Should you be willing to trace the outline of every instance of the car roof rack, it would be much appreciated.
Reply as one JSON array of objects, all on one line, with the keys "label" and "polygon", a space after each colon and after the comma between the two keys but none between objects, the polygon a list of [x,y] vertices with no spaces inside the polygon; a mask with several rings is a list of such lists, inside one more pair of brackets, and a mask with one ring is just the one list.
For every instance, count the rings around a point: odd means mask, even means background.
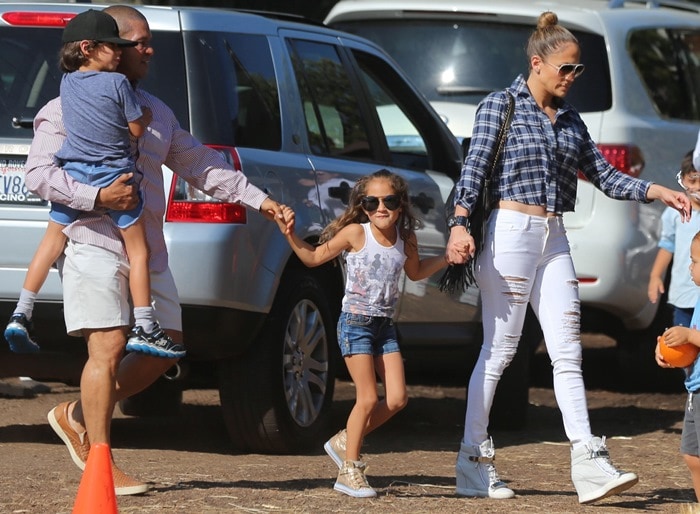
[{"label": "car roof rack", "polygon": [[662,7],[697,13],[700,13],[700,4],[684,0],[610,0],[608,4],[609,8],[620,8],[624,7],[625,3],[644,4],[650,9]]},{"label": "car roof rack", "polygon": [[282,21],[288,21],[318,26],[327,28],[322,21],[317,20],[296,14],[283,12],[248,9],[233,8],[230,10],[252,14],[259,15],[264,17]]}]

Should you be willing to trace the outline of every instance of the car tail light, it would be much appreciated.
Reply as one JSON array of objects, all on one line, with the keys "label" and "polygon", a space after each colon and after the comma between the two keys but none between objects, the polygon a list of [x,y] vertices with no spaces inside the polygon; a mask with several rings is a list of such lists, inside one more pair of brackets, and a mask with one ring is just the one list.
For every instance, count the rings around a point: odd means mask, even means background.
[{"label": "car tail light", "polygon": [[[175,175],[171,188],[166,217],[166,222],[211,223],[223,223],[242,224],[247,222],[246,208],[241,205],[218,200],[191,186],[181,178]],[[235,148],[231,147],[209,145],[219,151],[224,158],[234,169],[236,173],[242,173],[240,159]]]},{"label": "car tail light", "polygon": [[65,27],[68,22],[78,14],[76,13],[54,12],[6,12],[2,14],[2,19],[10,25],[17,26],[50,27],[56,27],[61,28]]},{"label": "car tail light", "polygon": [[[620,171],[633,177],[638,177],[641,173],[645,164],[641,151],[636,145],[628,144],[620,144],[616,145],[608,144],[599,144],[598,148],[609,163],[616,167]],[[579,179],[587,180],[584,174],[578,172]]]}]

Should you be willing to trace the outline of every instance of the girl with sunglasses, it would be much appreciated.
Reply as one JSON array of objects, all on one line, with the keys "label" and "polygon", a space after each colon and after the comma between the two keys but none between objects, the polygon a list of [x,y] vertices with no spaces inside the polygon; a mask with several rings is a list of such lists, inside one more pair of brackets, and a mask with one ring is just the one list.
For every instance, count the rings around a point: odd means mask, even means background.
[{"label": "girl with sunglasses", "polygon": [[[431,276],[447,264],[443,255],[419,260],[415,230],[419,223],[411,212],[407,186],[402,178],[386,170],[380,170],[358,180],[352,190],[346,211],[327,226],[321,235],[319,245],[314,247],[299,238],[294,232],[294,212],[287,206],[282,207],[284,219],[276,220],[293,250],[304,264],[311,267],[318,266],[344,254],[347,267],[345,291],[338,326],[338,342],[356,391],[356,402],[347,420],[346,427],[325,443],[324,449],[340,469],[334,489],[353,497],[373,497],[377,494],[369,485],[364,473],[365,463],[360,460],[360,450],[364,436],[386,422],[407,404],[407,396],[403,363],[392,318],[399,295],[399,279],[403,269],[408,278],[417,281]],[[384,399],[378,399],[377,375],[386,389]]]},{"label": "girl with sunglasses", "polygon": [[[495,168],[487,202],[494,207],[487,222],[483,251],[478,255],[474,269],[482,300],[483,345],[469,382],[464,432],[456,465],[456,490],[458,495],[507,499],[515,494],[499,477],[493,463],[495,450],[488,432],[489,414],[500,376],[516,354],[529,302],[539,320],[553,368],[554,391],[571,448],[571,476],[580,503],[590,503],[631,488],[638,480],[637,475],[617,470],[611,462],[604,437],[595,437],[591,432],[581,367],[580,308],[578,285],[562,217],[564,212],[575,210],[578,171],[610,198],[647,202],[658,199],[679,211],[682,222],[690,218],[690,202],[685,194],[623,174],[607,162],[597,148],[578,112],[563,99],[584,70],[578,41],[571,32],[559,24],[555,12],[543,12],[527,44],[529,75],[519,75],[507,90],[489,94],[478,106],[472,138],[455,194],[455,218],[451,224],[446,256],[451,263],[462,264],[475,253],[467,221],[481,191],[509,102],[507,92],[515,99],[514,113],[500,160]],[[469,249],[466,258],[462,253],[465,246]]]}]

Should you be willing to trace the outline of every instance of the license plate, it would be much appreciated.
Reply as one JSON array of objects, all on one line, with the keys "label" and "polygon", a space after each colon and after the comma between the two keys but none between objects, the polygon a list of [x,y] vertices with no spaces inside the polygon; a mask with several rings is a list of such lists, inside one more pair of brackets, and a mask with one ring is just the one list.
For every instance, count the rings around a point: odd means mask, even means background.
[{"label": "license plate", "polygon": [[6,155],[0,155],[0,204],[19,204],[44,205],[47,203],[39,197],[28,190],[25,184],[25,170],[26,158],[22,156]]}]

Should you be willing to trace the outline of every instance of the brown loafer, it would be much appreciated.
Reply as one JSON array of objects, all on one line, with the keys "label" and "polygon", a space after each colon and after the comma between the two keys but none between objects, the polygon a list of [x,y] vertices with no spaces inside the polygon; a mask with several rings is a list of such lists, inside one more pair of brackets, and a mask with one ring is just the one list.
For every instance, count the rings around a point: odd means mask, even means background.
[{"label": "brown loafer", "polygon": [[47,418],[51,427],[64,443],[68,449],[73,462],[83,471],[88,457],[90,449],[90,443],[86,432],[79,433],[72,428],[69,422],[68,413],[68,409],[71,402],[64,402],[52,409],[48,414]]}]

